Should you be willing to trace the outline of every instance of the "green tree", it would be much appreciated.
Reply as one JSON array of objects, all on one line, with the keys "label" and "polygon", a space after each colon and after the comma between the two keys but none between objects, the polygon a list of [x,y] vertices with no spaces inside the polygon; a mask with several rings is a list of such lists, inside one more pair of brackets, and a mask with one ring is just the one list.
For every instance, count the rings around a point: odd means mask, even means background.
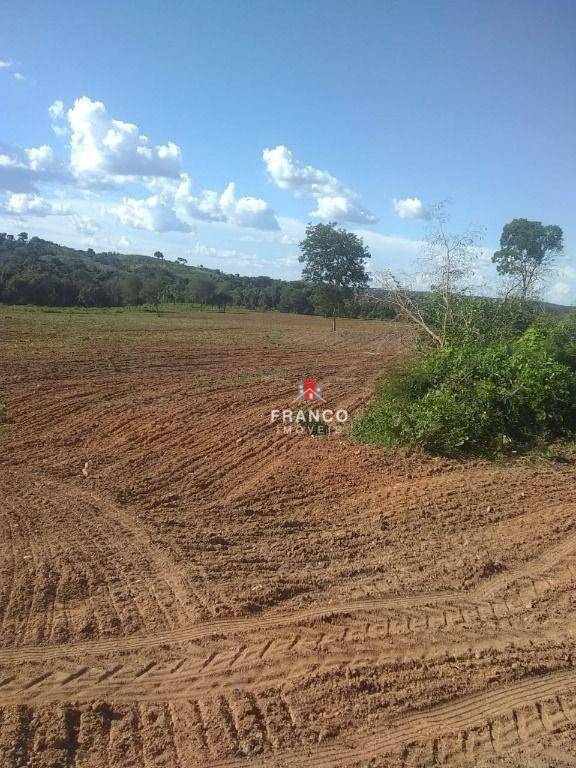
[{"label": "green tree", "polygon": [[142,289],[142,280],[136,275],[128,275],[122,282],[122,294],[126,303],[129,305],[138,305],[140,302],[140,293]]},{"label": "green tree", "polygon": [[141,296],[145,302],[151,303],[154,307],[157,313],[159,313],[159,305],[164,300],[164,296],[168,282],[165,278],[159,277],[150,277],[143,282]]},{"label": "green tree", "polygon": [[302,287],[288,283],[281,287],[278,303],[278,309],[282,312],[293,312],[301,314],[311,314],[314,308],[311,302],[307,291]]},{"label": "green tree", "polygon": [[216,282],[208,276],[198,275],[190,282],[190,293],[193,301],[202,305],[211,304],[217,287]]},{"label": "green tree", "polygon": [[162,252],[158,251],[157,251],[154,253],[154,257],[160,260],[162,260],[164,259],[164,255]]},{"label": "green tree", "polygon": [[504,226],[500,241],[500,250],[494,253],[492,259],[500,275],[511,277],[513,290],[524,300],[534,294],[553,265],[555,257],[563,251],[563,231],[558,225],[545,226],[541,222],[524,219],[515,219]]},{"label": "green tree", "polygon": [[226,306],[232,303],[232,298],[230,294],[224,290],[220,290],[213,295],[213,301],[220,311],[226,311]]},{"label": "green tree", "polygon": [[305,265],[302,274],[303,280],[314,287],[315,303],[326,314],[335,318],[346,299],[362,292],[368,287],[369,277],[366,271],[365,262],[370,258],[370,254],[362,239],[353,233],[337,227],[335,221],[327,224],[308,224],[305,238],[300,244],[301,254],[298,260]]},{"label": "green tree", "polygon": [[22,233],[19,233],[17,238],[19,243],[26,243],[28,240],[28,233],[24,232],[20,232]]}]

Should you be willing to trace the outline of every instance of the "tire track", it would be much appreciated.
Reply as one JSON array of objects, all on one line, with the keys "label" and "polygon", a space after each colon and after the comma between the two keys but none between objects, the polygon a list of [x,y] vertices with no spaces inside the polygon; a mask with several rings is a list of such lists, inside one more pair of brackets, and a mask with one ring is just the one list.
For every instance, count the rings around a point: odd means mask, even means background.
[{"label": "tire track", "polygon": [[572,669],[526,679],[476,694],[471,695],[406,716],[392,720],[380,729],[380,733],[366,732],[348,736],[345,744],[341,740],[310,750],[292,750],[277,756],[255,757],[247,759],[229,759],[213,761],[213,768],[329,768],[342,768],[364,761],[368,762],[393,751],[399,751],[404,744],[415,742],[429,742],[431,733],[438,739],[451,734],[467,732],[480,725],[493,723],[495,719],[557,697],[576,686],[576,670]]},{"label": "tire track", "polygon": [[450,658],[463,658],[484,652],[500,652],[523,644],[530,649],[570,644],[576,645],[576,629],[570,625],[558,630],[530,632],[503,632],[468,641],[434,642],[414,647],[400,647],[360,636],[345,638],[343,632],[319,633],[311,638],[298,635],[212,652],[207,655],[185,656],[177,660],[134,664],[128,661],[107,666],[79,666],[57,667],[40,675],[11,677],[0,683],[0,705],[73,701],[112,700],[125,703],[149,701],[175,701],[191,698],[200,698],[215,690],[240,689],[253,692],[282,687],[289,681],[335,671],[340,673],[366,666],[400,665]]},{"label": "tire track", "polygon": [[203,615],[214,615],[214,607],[209,595],[204,596],[190,586],[182,576],[181,570],[175,561],[159,548],[155,546],[150,536],[125,512],[111,502],[89,491],[75,488],[68,492],[74,496],[82,498],[103,512],[112,524],[120,524],[130,535],[130,539],[137,544],[140,556],[145,556],[154,566],[156,575],[167,587],[179,605],[183,613],[191,618],[197,618],[190,610],[189,605],[192,600],[197,606],[196,611]]},{"label": "tire track", "polygon": [[[497,574],[487,581],[477,586],[474,590],[474,595],[480,598],[489,599],[521,579],[533,579],[546,573],[570,555],[576,550],[576,531],[572,531],[559,542],[546,549],[542,554],[525,565],[521,565],[508,571]],[[569,506],[576,512],[576,505]]]},{"label": "tire track", "polygon": [[[116,651],[128,651],[150,648],[163,644],[183,644],[219,635],[235,635],[311,622],[336,616],[363,612],[391,612],[389,634],[402,634],[461,624],[488,623],[510,626],[512,618],[523,611],[541,597],[534,589],[533,582],[530,587],[509,599],[501,601],[475,600],[474,593],[438,592],[409,596],[377,597],[336,602],[292,611],[272,612],[256,616],[217,619],[145,635],[133,635],[80,642],[59,646],[23,646],[0,649],[0,665],[15,661],[40,661],[80,654],[95,655]],[[576,536],[570,535],[570,545],[574,546]],[[410,614],[408,609],[417,609],[416,614]],[[568,578],[573,579],[571,571],[567,571]]]}]

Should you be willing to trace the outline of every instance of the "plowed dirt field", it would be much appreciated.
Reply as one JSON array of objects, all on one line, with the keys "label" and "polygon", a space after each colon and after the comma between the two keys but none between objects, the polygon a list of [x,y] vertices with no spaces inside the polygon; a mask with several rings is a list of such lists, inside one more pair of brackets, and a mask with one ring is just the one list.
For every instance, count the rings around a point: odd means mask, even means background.
[{"label": "plowed dirt field", "polygon": [[292,407],[304,375],[319,380],[327,406],[358,414],[372,396],[377,376],[411,351],[410,329],[392,323],[341,321],[335,334],[324,319],[270,314],[62,312],[30,312],[0,307],[0,385],[9,423],[0,426],[0,768],[297,768],[461,766],[576,766],[576,477],[574,460],[459,461],[395,454],[351,443],[345,434],[323,437],[279,433],[270,420],[270,410]]}]

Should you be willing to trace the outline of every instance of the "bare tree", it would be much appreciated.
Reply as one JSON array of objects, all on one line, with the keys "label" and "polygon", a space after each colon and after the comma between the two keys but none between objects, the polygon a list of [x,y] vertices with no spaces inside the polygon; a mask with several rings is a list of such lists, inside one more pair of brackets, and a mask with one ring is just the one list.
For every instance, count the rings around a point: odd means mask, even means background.
[{"label": "bare tree", "polygon": [[[389,269],[374,275],[374,283],[386,294],[380,299],[394,307],[398,315],[416,325],[429,339],[433,346],[440,349],[444,346],[450,329],[453,325],[455,309],[460,298],[470,292],[470,284],[474,271],[474,264],[478,256],[478,246],[481,235],[481,229],[470,227],[462,233],[450,233],[447,229],[447,216],[444,204],[438,204],[428,211],[428,216],[430,223],[417,274],[411,278],[399,279]],[[439,310],[434,317],[430,316],[429,308],[424,306],[431,293],[437,300]]]},{"label": "bare tree", "polygon": [[397,313],[398,317],[408,320],[414,324],[429,337],[435,347],[442,348],[445,341],[424,316],[417,291],[408,284],[400,282],[390,270],[385,270],[374,274],[373,281],[386,295],[379,300],[393,306]]}]

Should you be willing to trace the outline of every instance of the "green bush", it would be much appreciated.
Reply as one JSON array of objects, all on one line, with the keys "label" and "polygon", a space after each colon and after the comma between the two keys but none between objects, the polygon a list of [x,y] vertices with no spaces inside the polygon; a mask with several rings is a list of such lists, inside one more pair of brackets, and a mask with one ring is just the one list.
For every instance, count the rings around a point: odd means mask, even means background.
[{"label": "green bush", "polygon": [[[456,294],[452,299],[452,305],[443,334],[449,344],[477,343],[488,344],[495,342],[510,340],[519,336],[533,324],[544,321],[547,315],[541,304],[535,301],[524,301],[514,297],[509,297],[505,300]],[[442,330],[445,309],[442,297],[437,291],[433,290],[423,296],[420,302],[420,307],[424,318],[431,327]]]},{"label": "green bush", "polygon": [[544,441],[576,434],[576,332],[573,324],[559,325],[549,327],[532,326],[516,339],[499,341],[486,345],[468,342],[432,353],[382,382],[374,405],[354,423],[353,433],[360,442],[380,444],[389,447],[421,448],[434,453],[453,455],[468,453],[495,455],[525,448]]}]

